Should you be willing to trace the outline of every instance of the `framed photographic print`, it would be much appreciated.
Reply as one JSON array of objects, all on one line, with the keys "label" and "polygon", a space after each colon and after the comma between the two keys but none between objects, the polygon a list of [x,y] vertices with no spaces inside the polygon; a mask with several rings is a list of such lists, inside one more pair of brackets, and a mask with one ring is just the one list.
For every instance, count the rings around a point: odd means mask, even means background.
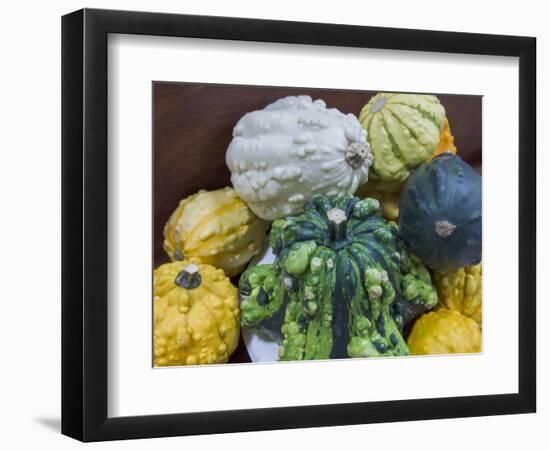
[{"label": "framed photographic print", "polygon": [[535,290],[535,131],[535,38],[323,24],[85,9],[62,17],[63,168],[62,433],[84,441],[138,438],[534,412],[536,403]]}]

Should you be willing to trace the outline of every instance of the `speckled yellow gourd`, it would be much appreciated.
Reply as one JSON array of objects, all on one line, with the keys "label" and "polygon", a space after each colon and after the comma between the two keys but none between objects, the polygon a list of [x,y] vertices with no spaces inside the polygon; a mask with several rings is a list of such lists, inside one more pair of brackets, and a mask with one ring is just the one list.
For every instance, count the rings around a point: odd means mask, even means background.
[{"label": "speckled yellow gourd", "polygon": [[477,322],[481,328],[482,322],[482,263],[473,266],[469,266],[455,270],[434,273],[434,284],[438,292],[439,301],[438,308],[443,308],[455,310]]},{"label": "speckled yellow gourd", "polygon": [[475,321],[461,314],[457,311],[445,309],[430,312],[420,317],[414,325],[407,342],[411,354],[416,355],[450,354],[459,353],[477,353],[481,351],[481,330]]},{"label": "speckled yellow gourd", "polygon": [[239,323],[238,291],[231,283],[222,270],[200,263],[197,258],[160,265],[154,272],[154,367],[165,366],[225,363],[237,346],[240,329]]},{"label": "speckled yellow gourd", "polygon": [[164,229],[164,249],[173,261],[191,258],[199,258],[201,262],[223,269],[226,274],[231,277],[241,272],[252,257],[259,253],[268,227],[268,223],[258,218],[236,194],[232,188],[227,187],[213,191],[201,191],[182,200],[167,222]]}]

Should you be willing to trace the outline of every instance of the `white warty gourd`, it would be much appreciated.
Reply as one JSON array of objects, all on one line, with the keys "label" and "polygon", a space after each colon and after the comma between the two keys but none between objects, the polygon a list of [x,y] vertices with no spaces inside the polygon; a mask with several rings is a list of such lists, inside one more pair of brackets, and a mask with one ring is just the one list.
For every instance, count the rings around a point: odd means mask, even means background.
[{"label": "white warty gourd", "polygon": [[334,108],[327,108],[323,100],[313,100],[308,96],[290,96],[278,100],[263,109],[245,114],[234,127],[232,140],[227,150],[226,163],[231,172],[231,180],[235,190],[256,215],[266,220],[273,220],[298,213],[303,210],[304,205],[314,194],[321,193],[331,197],[346,193],[353,194],[359,186],[367,182],[369,170],[373,159],[367,139],[367,133],[353,114],[345,114]]}]

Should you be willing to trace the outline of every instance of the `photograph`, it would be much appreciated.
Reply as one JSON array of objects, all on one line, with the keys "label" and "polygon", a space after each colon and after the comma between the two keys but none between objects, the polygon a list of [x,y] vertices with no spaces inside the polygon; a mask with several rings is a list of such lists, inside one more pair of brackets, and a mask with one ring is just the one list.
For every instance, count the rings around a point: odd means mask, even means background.
[{"label": "photograph", "polygon": [[401,92],[176,82],[152,81],[153,177],[153,321],[152,364],[154,368],[225,363],[259,363],[360,358],[482,353],[482,96],[423,92]]}]

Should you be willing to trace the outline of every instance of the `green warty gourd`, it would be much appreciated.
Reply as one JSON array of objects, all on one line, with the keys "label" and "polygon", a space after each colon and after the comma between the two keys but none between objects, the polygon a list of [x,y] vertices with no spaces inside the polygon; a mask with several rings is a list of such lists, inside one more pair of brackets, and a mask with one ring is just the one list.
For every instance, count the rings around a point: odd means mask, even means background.
[{"label": "green warty gourd", "polygon": [[303,213],[273,222],[269,238],[276,259],[273,264],[262,264],[248,268],[240,278],[241,310],[242,327],[265,328],[280,342],[279,360],[295,360],[408,355],[409,351],[403,336],[403,330],[408,322],[437,303],[437,294],[431,283],[430,274],[418,259],[407,253],[398,238],[397,225],[382,218],[378,201],[371,198],[361,200],[350,195],[344,195],[332,200],[320,194],[313,197],[306,205]]}]

